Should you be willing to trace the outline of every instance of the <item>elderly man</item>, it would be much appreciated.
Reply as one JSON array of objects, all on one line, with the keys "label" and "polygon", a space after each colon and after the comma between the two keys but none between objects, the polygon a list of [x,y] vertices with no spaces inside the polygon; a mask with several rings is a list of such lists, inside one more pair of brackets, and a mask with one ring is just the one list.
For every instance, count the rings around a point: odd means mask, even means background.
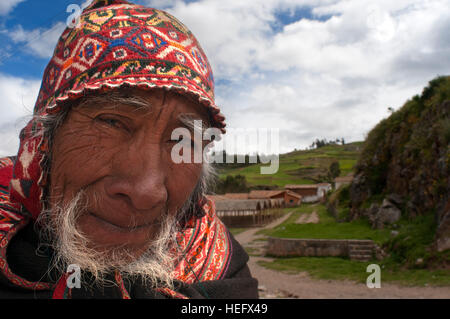
[{"label": "elderly man", "polygon": [[46,69],[32,120],[21,132],[21,143],[17,156],[0,159],[0,298],[257,298],[257,281],[252,278],[247,264],[248,256],[216,216],[213,203],[204,197],[212,172],[208,164],[174,159],[174,146],[183,142],[180,154],[192,150],[191,157],[208,144],[180,140],[173,131],[184,126],[194,134],[199,127],[192,122],[202,123],[200,129],[215,128],[225,133],[224,119],[214,102],[214,81],[207,58],[192,33],[176,19],[165,12],[132,4],[124,0],[97,0],[84,10],[78,25],[65,30]]}]

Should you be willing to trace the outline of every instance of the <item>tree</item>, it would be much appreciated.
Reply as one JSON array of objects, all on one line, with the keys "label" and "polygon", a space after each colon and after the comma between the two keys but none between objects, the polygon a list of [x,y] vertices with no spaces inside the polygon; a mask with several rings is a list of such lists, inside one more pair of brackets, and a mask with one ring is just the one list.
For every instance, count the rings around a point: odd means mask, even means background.
[{"label": "tree", "polygon": [[225,179],[220,179],[216,185],[215,193],[220,194],[231,193],[235,193],[248,192],[248,187],[246,179],[246,177],[242,175],[238,175],[234,176],[230,175],[227,175]]},{"label": "tree", "polygon": [[341,172],[340,170],[340,166],[338,161],[333,161],[330,166],[328,171],[328,175],[330,182],[333,182],[335,178],[339,176]]}]

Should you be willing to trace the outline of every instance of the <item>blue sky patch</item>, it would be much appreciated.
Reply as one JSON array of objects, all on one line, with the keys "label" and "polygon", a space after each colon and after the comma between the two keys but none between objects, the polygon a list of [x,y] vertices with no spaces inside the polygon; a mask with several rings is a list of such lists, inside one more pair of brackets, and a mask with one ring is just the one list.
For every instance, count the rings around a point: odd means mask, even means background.
[{"label": "blue sky patch", "polygon": [[274,15],[276,20],[275,23],[270,24],[272,29],[275,33],[281,32],[284,26],[294,23],[303,19],[322,21],[328,20],[332,16],[318,16],[313,14],[312,9],[314,8],[308,7],[296,7],[298,8],[283,9],[277,10]]}]

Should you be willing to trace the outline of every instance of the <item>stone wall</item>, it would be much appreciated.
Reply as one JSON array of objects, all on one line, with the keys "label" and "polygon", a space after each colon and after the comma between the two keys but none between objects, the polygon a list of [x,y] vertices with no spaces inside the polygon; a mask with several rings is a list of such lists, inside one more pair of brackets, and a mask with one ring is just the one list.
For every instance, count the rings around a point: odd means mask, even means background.
[{"label": "stone wall", "polygon": [[368,247],[371,256],[374,251],[376,245],[370,240],[360,240],[344,239],[340,240],[336,239],[300,239],[278,238],[268,237],[267,254],[272,256],[283,257],[303,256],[306,257],[322,257],[326,256],[341,257],[351,257],[353,247]]}]

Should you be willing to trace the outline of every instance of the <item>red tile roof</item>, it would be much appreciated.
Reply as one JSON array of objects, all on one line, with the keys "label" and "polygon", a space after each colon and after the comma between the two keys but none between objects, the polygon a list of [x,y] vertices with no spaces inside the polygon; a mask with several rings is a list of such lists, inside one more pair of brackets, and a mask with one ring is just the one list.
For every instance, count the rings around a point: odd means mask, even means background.
[{"label": "red tile roof", "polygon": [[320,186],[316,184],[288,184],[290,185],[285,185],[285,189],[309,189],[314,188],[316,189]]},{"label": "red tile roof", "polygon": [[276,196],[280,194],[285,192],[287,190],[253,190],[249,193],[249,197],[248,198],[253,199],[272,198],[270,197]]},{"label": "red tile roof", "polygon": [[249,194],[247,193],[227,193],[224,195],[222,195],[228,199],[248,199]]}]

